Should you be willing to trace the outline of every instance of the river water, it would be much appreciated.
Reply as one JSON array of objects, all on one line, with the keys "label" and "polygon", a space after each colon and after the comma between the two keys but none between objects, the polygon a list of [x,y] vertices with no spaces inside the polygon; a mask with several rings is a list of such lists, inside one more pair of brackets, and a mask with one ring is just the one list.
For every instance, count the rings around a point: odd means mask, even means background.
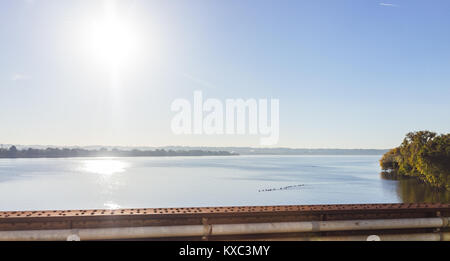
[{"label": "river water", "polygon": [[378,162],[381,155],[376,156],[231,156],[209,157],[153,157],[131,158],[75,158],[53,159],[0,159],[0,210],[96,209],[174,207],[277,205],[375,203],[423,202],[450,202],[450,193],[438,193],[423,185],[417,184],[416,180],[387,180],[381,178]]}]

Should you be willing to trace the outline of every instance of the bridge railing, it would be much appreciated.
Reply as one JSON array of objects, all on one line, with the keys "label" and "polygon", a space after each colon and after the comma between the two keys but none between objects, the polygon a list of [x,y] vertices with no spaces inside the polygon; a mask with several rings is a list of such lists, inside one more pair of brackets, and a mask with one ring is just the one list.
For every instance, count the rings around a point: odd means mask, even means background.
[{"label": "bridge railing", "polygon": [[0,212],[0,240],[165,240],[420,240],[429,241],[450,240],[450,204],[353,204],[351,205],[307,205],[285,206],[175,208],[100,210],[32,211]]}]

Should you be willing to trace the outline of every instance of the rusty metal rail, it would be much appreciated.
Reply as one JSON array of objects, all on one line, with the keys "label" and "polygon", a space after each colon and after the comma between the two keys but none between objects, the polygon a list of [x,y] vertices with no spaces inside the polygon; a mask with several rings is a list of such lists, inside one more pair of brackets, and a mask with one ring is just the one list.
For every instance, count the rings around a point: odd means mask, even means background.
[{"label": "rusty metal rail", "polygon": [[[72,240],[80,236],[82,240],[108,239],[191,240],[245,240],[308,239],[315,240],[321,238],[327,240],[348,239],[353,240],[371,235],[383,235],[382,238],[399,239],[417,238],[443,240],[448,239],[449,231],[450,204],[355,204],[351,205],[311,205],[244,207],[165,208],[128,209],[110,210],[75,210],[53,211],[26,211],[0,212],[0,239],[13,240],[46,239],[42,235],[46,234],[48,239],[65,239],[68,234]],[[342,228],[336,229],[323,229],[337,226]]]}]

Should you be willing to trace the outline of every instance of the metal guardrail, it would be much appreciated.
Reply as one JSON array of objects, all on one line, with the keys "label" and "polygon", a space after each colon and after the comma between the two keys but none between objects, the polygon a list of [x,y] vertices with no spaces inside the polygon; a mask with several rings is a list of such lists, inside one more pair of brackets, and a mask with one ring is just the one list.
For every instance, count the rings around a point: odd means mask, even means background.
[{"label": "metal guardrail", "polygon": [[353,204],[351,205],[311,205],[240,207],[172,208],[121,209],[117,210],[75,210],[53,211],[26,211],[0,212],[0,240],[122,240],[126,239],[169,240],[368,240],[450,240],[450,204]]}]

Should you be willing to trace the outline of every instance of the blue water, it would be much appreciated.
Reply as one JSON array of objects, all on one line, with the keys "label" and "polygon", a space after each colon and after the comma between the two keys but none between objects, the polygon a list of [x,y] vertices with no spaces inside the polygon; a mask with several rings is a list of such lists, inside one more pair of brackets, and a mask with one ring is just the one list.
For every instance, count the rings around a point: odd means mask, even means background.
[{"label": "blue water", "polygon": [[375,203],[393,203],[402,202],[398,181],[380,179],[379,156],[225,156],[223,157],[165,157],[127,158],[80,158],[58,159],[0,159],[0,210],[9,210],[123,208],[180,207],[209,206],[320,204]]}]

